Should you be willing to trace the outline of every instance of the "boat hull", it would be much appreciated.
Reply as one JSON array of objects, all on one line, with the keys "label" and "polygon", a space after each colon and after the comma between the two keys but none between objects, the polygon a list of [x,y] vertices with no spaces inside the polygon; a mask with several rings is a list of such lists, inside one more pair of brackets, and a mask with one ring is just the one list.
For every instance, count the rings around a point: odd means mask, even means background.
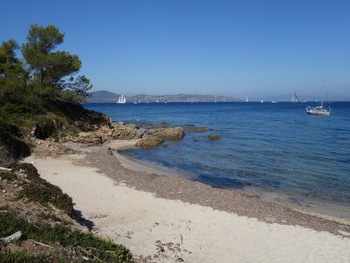
[{"label": "boat hull", "polygon": [[310,107],[310,106],[306,108],[306,110],[307,114],[312,115],[320,115],[327,116],[331,115],[331,111],[323,108],[319,106],[315,107]]}]

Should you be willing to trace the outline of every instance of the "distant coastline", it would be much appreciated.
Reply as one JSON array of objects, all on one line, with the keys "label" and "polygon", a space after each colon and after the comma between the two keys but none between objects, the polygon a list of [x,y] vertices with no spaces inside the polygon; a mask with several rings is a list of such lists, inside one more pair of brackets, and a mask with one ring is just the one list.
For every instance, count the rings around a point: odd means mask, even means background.
[{"label": "distant coastline", "polygon": [[[270,102],[274,103],[283,102],[291,102],[291,95],[273,96],[264,96],[260,98],[256,95],[255,98],[244,98],[244,99],[231,96],[206,95],[196,94],[182,94],[168,95],[152,95],[142,94],[125,96],[126,100],[126,103],[131,103],[135,104],[142,103],[149,103],[186,102],[190,103],[199,102],[209,102],[213,103],[218,102],[264,102],[268,103]],[[104,90],[91,92],[89,97],[86,102],[89,103],[115,103],[119,100],[117,99],[123,94],[119,94]],[[317,102],[318,98],[314,96],[308,96],[302,99],[299,103],[313,102]],[[334,101],[350,101],[350,98],[343,98],[337,97],[327,101],[330,103]]]},{"label": "distant coastline", "polygon": [[[131,103],[152,103],[183,102],[240,102],[243,101],[235,97],[225,96],[208,95],[190,94],[163,95],[156,96],[158,95],[150,95],[140,94],[138,95],[130,96],[126,96],[126,102]],[[112,103],[117,102],[119,97],[122,94],[117,94],[112,92],[106,91],[97,91],[95,92],[91,92],[90,98],[88,98],[87,102],[92,103]]]}]

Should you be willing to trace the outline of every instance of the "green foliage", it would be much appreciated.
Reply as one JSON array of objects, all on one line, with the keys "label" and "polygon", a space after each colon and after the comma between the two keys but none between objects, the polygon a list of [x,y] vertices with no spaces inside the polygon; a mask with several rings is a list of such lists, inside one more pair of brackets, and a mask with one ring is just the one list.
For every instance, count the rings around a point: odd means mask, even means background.
[{"label": "green foliage", "polygon": [[50,120],[45,120],[47,121],[36,123],[35,133],[34,134],[36,138],[41,139],[46,139],[50,137],[55,134],[56,130],[55,124],[54,122]]},{"label": "green foliage", "polygon": [[44,206],[48,206],[51,204],[58,208],[62,210],[72,218],[77,220],[77,218],[74,212],[74,205],[71,197],[66,194],[58,187],[49,183],[40,177],[36,168],[32,164],[26,163],[22,163],[18,165],[18,169],[23,169],[26,173],[31,182],[23,186],[23,189],[20,194],[20,198],[26,197],[28,200],[38,202]]},{"label": "green foliage", "polygon": [[21,193],[21,197],[25,197],[30,200],[38,202],[43,205],[47,206],[51,203],[56,207],[64,211],[72,218],[76,218],[73,207],[73,203],[71,197],[63,193],[60,188],[42,180],[43,179],[37,179],[30,183],[26,185],[22,188],[24,188]]},{"label": "green foliage", "polygon": [[28,105],[24,104],[19,104],[11,102],[6,102],[2,108],[2,110],[5,114],[2,116],[8,120],[10,120],[10,118],[15,118],[18,120],[25,120],[26,118],[30,118],[30,117],[35,109],[34,109]]},{"label": "green foliage", "polygon": [[14,252],[12,252],[8,250],[7,250],[2,254],[0,254],[0,262],[14,263],[19,262],[35,262],[33,261],[27,261],[30,260],[26,251]]},{"label": "green foliage", "polygon": [[16,174],[9,172],[0,172],[0,176],[1,180],[5,180],[12,181],[16,179],[17,178]]},{"label": "green foliage", "polygon": [[0,137],[5,138],[6,138],[12,135],[19,135],[19,130],[16,126],[12,125],[7,122],[3,121],[0,118]]},{"label": "green foliage", "polygon": [[[10,155],[6,145],[1,141],[0,142],[0,166],[7,167],[12,164],[12,160],[13,161]],[[0,137],[1,139],[1,135]]]},{"label": "green foliage", "polygon": [[[64,226],[59,226],[53,227],[47,224],[35,225],[35,226],[27,221],[18,217],[16,213],[12,212],[2,212],[0,215],[0,236],[7,236],[15,232],[20,230],[23,234],[21,238],[23,240],[31,239],[53,246],[60,244],[60,246],[74,248],[78,251],[81,250],[88,253],[93,260],[97,260],[104,262],[132,262],[132,256],[128,250],[124,246],[103,240],[89,233],[83,233],[79,231],[74,231]],[[44,259],[45,256],[41,255],[37,256],[38,257],[29,256],[27,252],[15,253],[6,252],[4,253],[0,253],[0,262],[35,262],[34,259]],[[69,259],[64,253],[60,253],[60,257],[52,262],[63,262]]]},{"label": "green foliage", "polygon": [[[1,43],[0,48],[0,140],[8,150],[9,158],[17,158],[25,156],[29,153],[29,146],[24,142],[26,136],[30,136],[37,126],[36,134],[37,138],[44,139],[61,133],[61,128],[64,127],[68,129],[67,133],[75,132],[74,122],[80,118],[79,114],[75,114],[65,108],[75,108],[88,97],[88,92],[92,87],[88,78],[77,75],[81,69],[82,63],[78,56],[62,50],[57,51],[58,46],[64,42],[64,35],[53,24],[46,27],[32,25],[29,29],[26,43],[20,45],[12,39]],[[19,51],[23,56],[18,58]]]},{"label": "green foliage", "polygon": [[21,133],[17,126],[11,124],[0,119],[0,158],[0,164],[6,166],[11,163],[16,159],[22,157],[27,156],[30,151],[29,146],[19,139]]},{"label": "green foliage", "polygon": [[27,163],[20,163],[16,165],[15,169],[18,171],[21,169],[26,173],[27,177],[27,178],[31,180],[40,178],[40,176],[37,169],[33,164]]},{"label": "green foliage", "polygon": [[86,92],[92,87],[86,77],[82,76],[75,79],[73,76],[80,70],[82,63],[77,55],[73,55],[65,51],[54,51],[59,44],[63,43],[64,35],[55,27],[51,25],[44,27],[36,25],[32,25],[29,30],[26,43],[22,45],[22,54],[27,64],[29,65],[32,81],[35,85],[37,95],[44,99],[48,99],[52,101],[70,101],[79,102],[85,99],[78,94]]},{"label": "green foliage", "polygon": [[[58,46],[63,43],[64,38],[64,34],[59,32],[59,29],[52,25],[45,27],[36,25],[32,25],[28,31],[27,42],[19,46],[15,40],[11,39],[7,42],[3,42],[0,47],[0,108],[1,106],[1,101],[9,101],[18,104],[23,104],[27,105],[31,101],[32,105],[39,104],[40,106],[42,100],[48,100],[55,103],[65,101],[77,103],[84,101],[88,97],[88,92],[92,87],[89,80],[84,76],[73,77],[81,70],[82,63],[78,56],[65,51],[54,51]],[[23,59],[16,57],[16,51],[20,48]]]}]

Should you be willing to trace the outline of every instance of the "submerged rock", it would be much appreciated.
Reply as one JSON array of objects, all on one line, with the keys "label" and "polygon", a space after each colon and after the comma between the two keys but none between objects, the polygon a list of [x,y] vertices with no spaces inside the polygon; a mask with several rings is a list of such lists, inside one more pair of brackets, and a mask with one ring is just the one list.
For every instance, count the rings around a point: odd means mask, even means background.
[{"label": "submerged rock", "polygon": [[206,137],[210,140],[220,140],[221,138],[221,137],[215,134],[210,134],[212,135],[209,135]]},{"label": "submerged rock", "polygon": [[209,130],[209,128],[205,127],[189,127],[188,130],[190,132],[204,132]]}]

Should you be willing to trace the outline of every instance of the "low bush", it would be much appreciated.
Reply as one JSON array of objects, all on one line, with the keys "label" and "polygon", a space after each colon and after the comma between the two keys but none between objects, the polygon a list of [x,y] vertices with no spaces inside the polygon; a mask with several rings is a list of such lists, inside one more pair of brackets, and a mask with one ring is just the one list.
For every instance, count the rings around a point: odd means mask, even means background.
[{"label": "low bush", "polygon": [[38,202],[44,206],[48,207],[50,203],[57,208],[62,210],[73,219],[78,219],[74,211],[74,204],[71,197],[64,193],[62,191],[59,187],[51,184],[45,180],[41,178],[36,168],[32,164],[26,163],[22,163],[17,165],[17,169],[23,169],[27,175],[27,178],[31,180],[30,182],[24,185],[19,197],[21,198],[25,197],[30,201]]},{"label": "low bush", "polygon": [[[9,152],[7,147],[4,143],[0,141],[0,166],[5,167],[9,166],[13,161],[13,160]],[[0,138],[1,140],[1,135]]]},{"label": "low bush", "polygon": [[16,165],[15,170],[19,171],[20,169],[24,170],[27,176],[27,178],[32,180],[35,179],[40,178],[40,176],[36,167],[33,165],[29,163],[20,163]]},{"label": "low bush", "polygon": [[[83,257],[88,257],[92,260],[96,260],[104,262],[132,262],[132,256],[128,249],[123,246],[102,239],[95,236],[90,233],[83,233],[79,231],[74,231],[64,226],[53,227],[48,224],[34,225],[19,217],[14,212],[9,211],[0,213],[0,237],[2,237],[10,235],[17,231],[21,231],[22,235],[20,241],[27,240],[34,240],[57,248],[51,252],[50,258],[50,262],[71,262],[71,256],[61,252],[68,248],[75,251],[76,262],[81,262]],[[25,251],[13,253],[0,249],[0,262],[41,262],[49,257],[47,255],[28,255],[31,253]]]},{"label": "low bush", "polygon": [[5,180],[12,181],[16,179],[17,177],[17,175],[13,173],[9,172],[0,172],[0,180]]}]

